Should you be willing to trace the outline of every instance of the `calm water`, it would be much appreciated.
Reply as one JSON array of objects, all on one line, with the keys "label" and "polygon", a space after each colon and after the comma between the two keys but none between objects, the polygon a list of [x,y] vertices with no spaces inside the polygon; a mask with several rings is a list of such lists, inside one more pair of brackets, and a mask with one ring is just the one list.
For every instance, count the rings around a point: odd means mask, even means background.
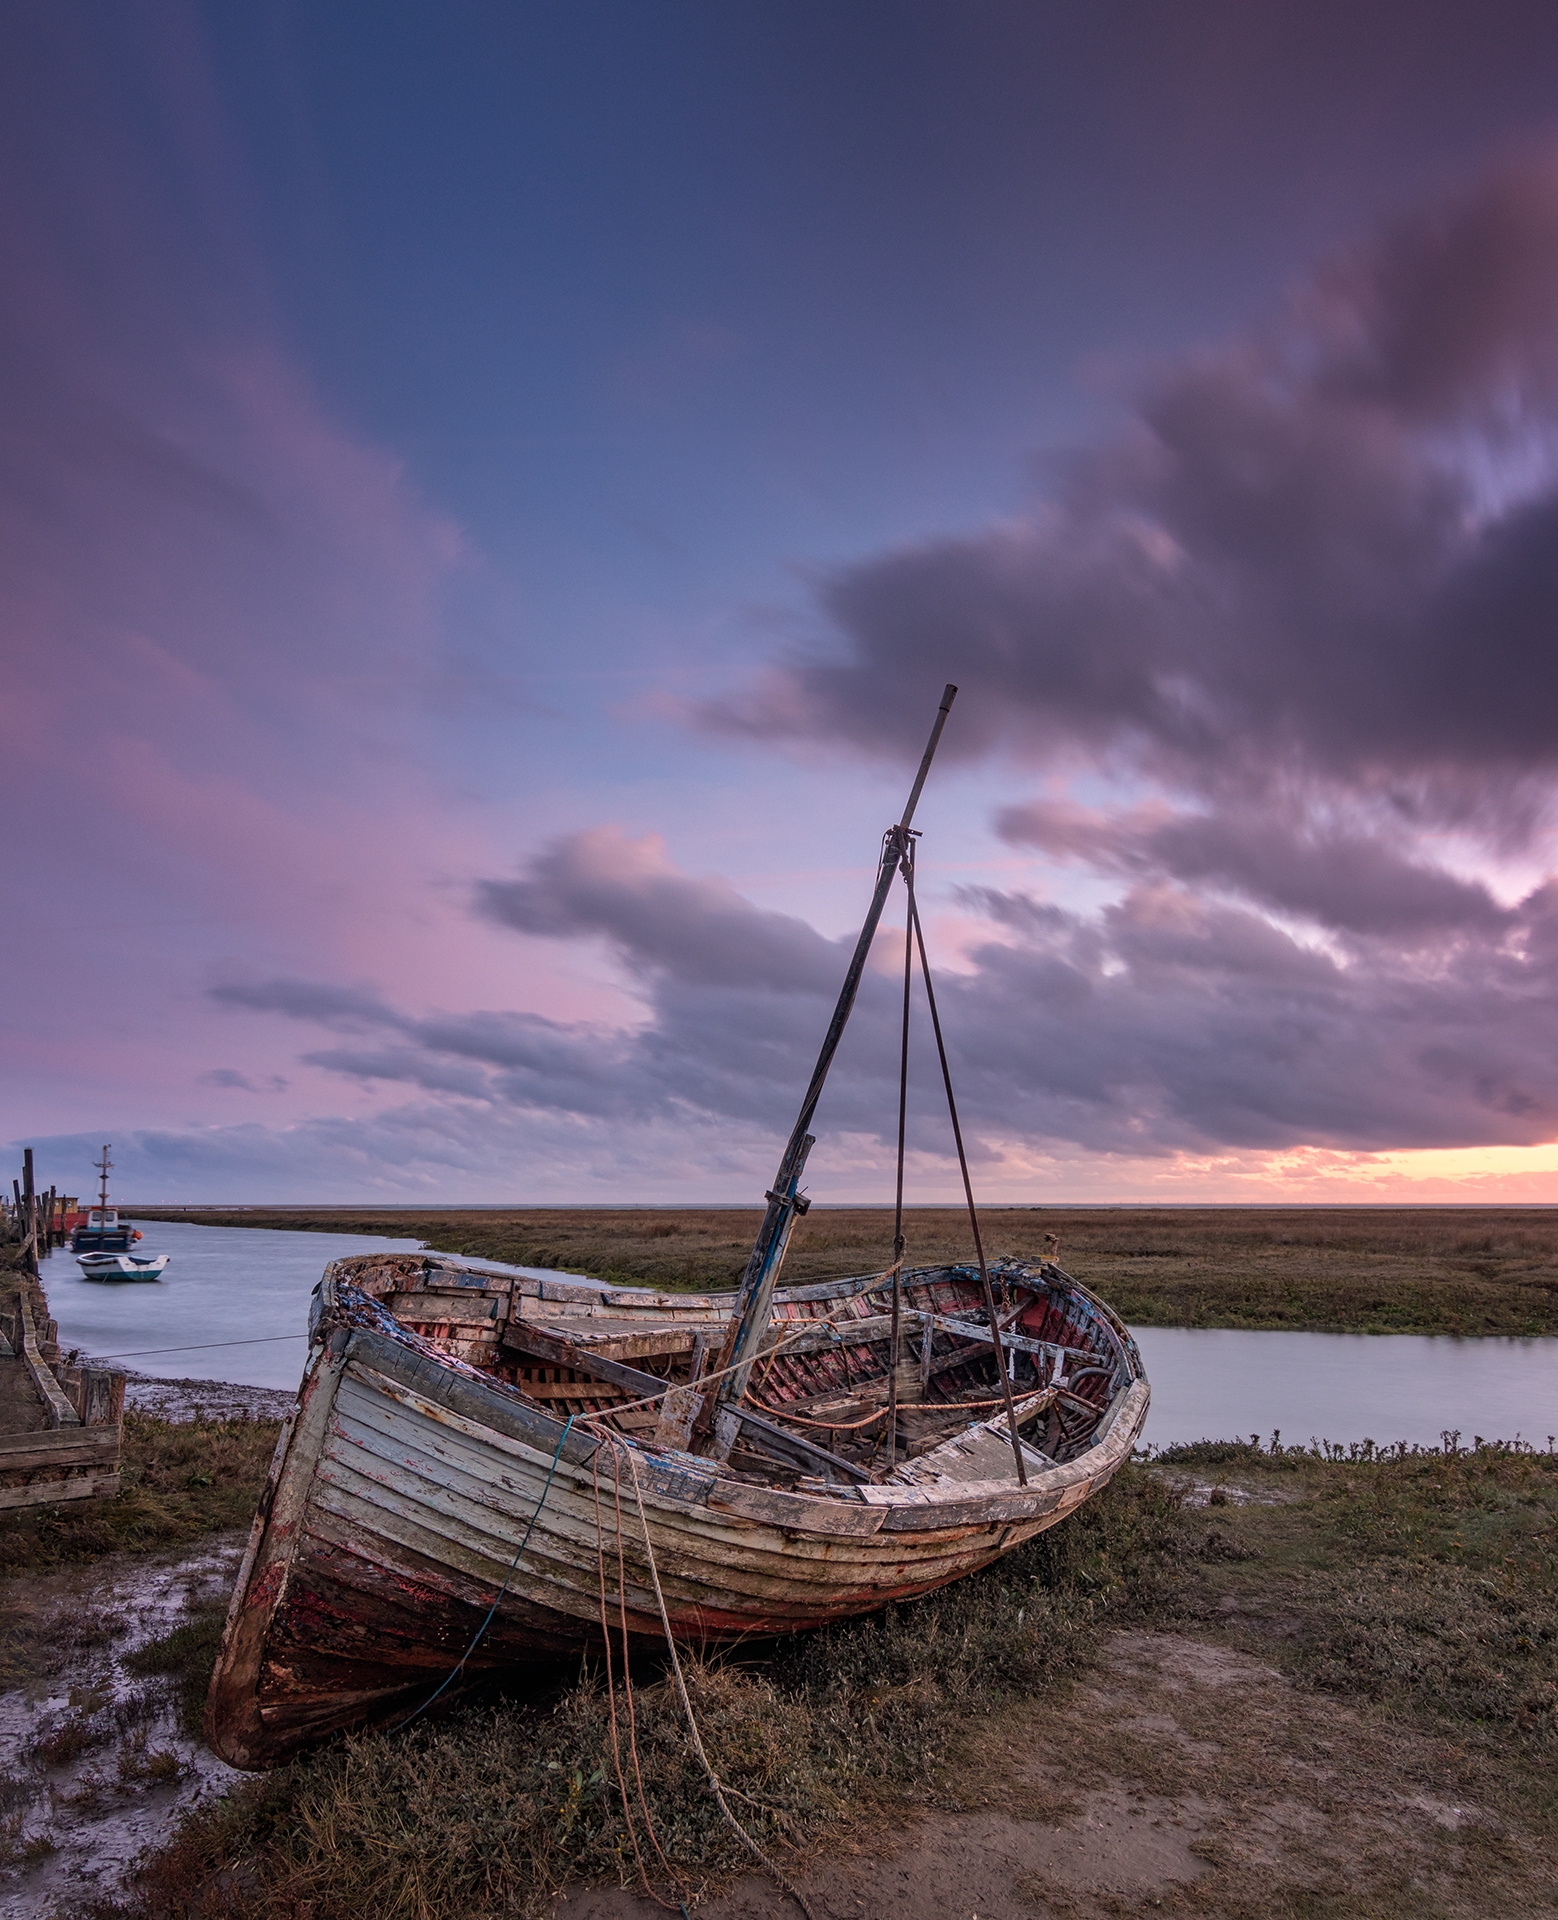
[{"label": "calm water", "polygon": [[1276,1428],[1288,1444],[1318,1439],[1439,1445],[1442,1431],[1457,1429],[1468,1446],[1477,1434],[1489,1439],[1524,1439],[1543,1447],[1558,1428],[1558,1339],[1480,1339],[1135,1328],[1154,1398],[1145,1438],[1160,1447],[1194,1439],[1260,1436],[1266,1443]]},{"label": "calm water", "polygon": [[[1205,1331],[1147,1328],[1135,1330],[1154,1392],[1146,1439],[1156,1444],[1281,1432],[1288,1442],[1372,1440],[1437,1445],[1443,1430],[1544,1444],[1558,1428],[1558,1339],[1455,1340],[1425,1337]],[[69,1252],[56,1251],[45,1264],[43,1276],[63,1347],[99,1357],[120,1356],[127,1367],[154,1376],[212,1379],[287,1389],[296,1385],[305,1355],[308,1296],[328,1262],[354,1252],[417,1249],[416,1240],[210,1227],[193,1224],[147,1222],[140,1250],[173,1256],[162,1281],[114,1286],[85,1281]]]},{"label": "calm water", "polygon": [[172,1256],[159,1282],[109,1284],[86,1281],[69,1250],[57,1248],[43,1265],[42,1276],[63,1352],[75,1348],[95,1358],[122,1357],[126,1368],[153,1376],[220,1380],[289,1390],[297,1385],[307,1349],[306,1328],[309,1295],[328,1262],[356,1252],[418,1249],[419,1241],[324,1233],[278,1232],[147,1221],[137,1251]]}]

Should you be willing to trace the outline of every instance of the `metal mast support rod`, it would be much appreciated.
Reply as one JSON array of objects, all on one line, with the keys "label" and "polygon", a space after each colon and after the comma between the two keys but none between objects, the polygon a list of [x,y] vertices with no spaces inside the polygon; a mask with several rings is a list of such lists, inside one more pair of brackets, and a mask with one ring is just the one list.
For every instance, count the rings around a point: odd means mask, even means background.
[{"label": "metal mast support rod", "polygon": [[904,978],[903,987],[893,1256],[890,1361],[888,1393],[887,1446],[889,1470],[896,1463],[898,1370],[900,1365],[902,1272],[906,1244],[903,1228],[903,1206],[906,1135],[907,1088],[913,955],[912,886],[913,840],[903,850],[902,863],[911,911],[906,913]]},{"label": "metal mast support rod", "polygon": [[951,1079],[920,920],[914,898],[911,867],[909,878],[910,896],[910,917],[920,958],[931,1019],[942,1072],[977,1257],[991,1337],[995,1343],[995,1357],[1006,1410],[1018,1481],[1023,1487],[1028,1484],[1005,1355],[1001,1342],[993,1291],[986,1262]]},{"label": "metal mast support rod", "polygon": [[719,1458],[727,1457],[738,1423],[733,1415],[719,1416],[725,1402],[742,1398],[769,1321],[772,1295],[795,1218],[810,1208],[797,1189],[813,1139],[808,1130],[851,1012],[889,890],[894,879],[916,807],[957,688],[947,684],[929,740],[900,822],[885,835],[875,890],[829,1027],[772,1187],[765,1196],[768,1206],[738,1291],[731,1325],[714,1368],[715,1372],[737,1367],[706,1397],[694,1423],[694,1434]]}]

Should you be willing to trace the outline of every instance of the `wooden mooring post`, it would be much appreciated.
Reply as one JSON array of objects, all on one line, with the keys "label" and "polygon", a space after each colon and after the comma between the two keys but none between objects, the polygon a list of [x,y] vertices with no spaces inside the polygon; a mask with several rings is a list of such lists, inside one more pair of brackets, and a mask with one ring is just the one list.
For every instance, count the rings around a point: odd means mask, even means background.
[{"label": "wooden mooring post", "polygon": [[125,1378],[122,1371],[63,1362],[39,1272],[39,1261],[63,1231],[56,1187],[41,1195],[35,1187],[32,1149],[25,1150],[21,1180],[12,1180],[14,1208],[0,1225],[0,1511],[115,1495],[119,1488]]}]

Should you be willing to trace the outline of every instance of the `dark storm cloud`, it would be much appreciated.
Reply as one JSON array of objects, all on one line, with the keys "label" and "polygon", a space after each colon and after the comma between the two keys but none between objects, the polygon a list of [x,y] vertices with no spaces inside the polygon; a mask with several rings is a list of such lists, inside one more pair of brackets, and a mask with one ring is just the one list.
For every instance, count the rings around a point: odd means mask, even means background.
[{"label": "dark storm cloud", "polygon": [[667,865],[654,839],[631,840],[615,828],[607,827],[564,838],[533,861],[523,879],[482,882],[477,896],[485,917],[520,931],[557,937],[602,935],[635,972],[662,968],[691,983],[824,990],[841,971],[835,948],[804,921],[784,914],[756,910],[721,879],[693,879]]},{"label": "dark storm cloud", "polygon": [[963,687],[949,751],[1053,751],[1136,767],[1203,792],[1263,792],[1277,774],[1381,792],[1437,816],[1519,818],[1519,785],[1558,762],[1558,159],[1544,152],[1505,166],[1457,201],[1389,230],[1300,289],[1278,325],[1163,368],[1141,396],[1130,431],[1075,464],[1056,498],[988,534],[926,541],[841,572],[823,593],[841,645],[835,657],[782,669],[753,697],[704,716],[715,726],[845,737],[884,751],[917,752],[928,695],[950,673]]},{"label": "dark storm cloud", "polygon": [[1184,814],[1163,807],[1108,813],[1061,801],[1038,801],[1002,810],[997,819],[998,833],[1011,844],[1030,845],[1056,858],[1078,860],[1100,871],[1131,875],[1160,875],[1237,892],[1266,906],[1308,917],[1344,933],[1387,937],[1408,945],[1465,929],[1493,931],[1510,919],[1484,886],[1406,857],[1377,837],[1360,832],[1314,831],[1270,815]]},{"label": "dark storm cloud", "polygon": [[[1294,938],[1253,910],[1205,900],[1161,877],[1141,880],[1098,915],[1075,914],[1015,891],[968,890],[963,903],[988,921],[991,937],[941,980],[940,998],[967,1126],[982,1156],[1064,1143],[1131,1156],[1314,1144],[1353,1149],[1538,1141],[1558,1131],[1558,892],[1544,887],[1510,913],[1462,912],[1454,940],[1423,956],[1375,937],[1344,961]],[[839,963],[820,985],[816,955],[801,938],[767,949],[782,956],[761,982],[712,977],[705,955],[642,911],[644,884],[707,886],[675,873],[652,846],[615,840],[616,878],[603,874],[597,835],[552,846],[513,886],[567,899],[587,876],[593,928],[639,976],[647,1020],[631,1031],[566,1025],[505,1013],[411,1018],[371,996],[289,982],[221,993],[225,1005],[273,1009],[310,1024],[378,1026],[382,1037],[307,1055],[315,1066],[501,1112],[564,1116],[576,1123],[623,1119],[784,1129],[814,1057],[842,969],[842,951],[817,941]],[[895,1109],[897,985],[887,972],[869,972],[820,1115],[823,1131],[884,1137]],[[922,1018],[913,1070],[915,1146],[942,1151],[946,1145]],[[775,918],[717,888],[718,924],[731,952],[765,944]],[[557,936],[577,937],[579,924],[563,920]]]},{"label": "dark storm cloud", "polygon": [[[711,724],[917,755],[934,696],[950,673],[962,688],[945,747],[1130,778],[1131,804],[1088,809],[1052,797],[1006,808],[996,822],[1005,839],[1108,877],[1117,897],[1086,914],[1017,891],[967,890],[961,898],[990,928],[942,984],[943,1013],[968,1130],[985,1156],[1064,1145],[1134,1157],[1311,1146],[1366,1150],[1534,1143],[1558,1136],[1558,884],[1539,885],[1514,907],[1444,863],[1445,833],[1502,853],[1537,848],[1558,767],[1558,156],[1510,163],[1459,200],[1388,231],[1298,289],[1279,325],[1161,369],[1115,442],[1076,462],[1055,499],[984,535],[927,542],[847,570],[826,589],[839,654],[780,670],[747,703],[704,716]],[[364,991],[278,985],[223,990],[227,1005],[283,1012],[352,1038],[313,1063],[500,1111],[784,1128],[814,1056],[849,945],[670,866],[657,844],[605,828],[555,842],[515,877],[482,882],[476,910],[529,936],[604,943],[643,1000],[643,1024],[609,1032],[499,1014],[413,1019]],[[869,972],[819,1117],[822,1129],[882,1137],[896,1107],[896,990],[888,974]],[[932,1105],[918,1103],[915,1143],[945,1150]],[[936,1084],[922,1053],[911,1076],[917,1091]]]}]

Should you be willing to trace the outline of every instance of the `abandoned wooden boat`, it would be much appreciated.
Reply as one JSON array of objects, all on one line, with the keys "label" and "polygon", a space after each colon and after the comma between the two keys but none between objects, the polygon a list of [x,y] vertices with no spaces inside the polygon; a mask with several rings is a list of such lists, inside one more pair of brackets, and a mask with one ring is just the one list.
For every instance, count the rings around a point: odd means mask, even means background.
[{"label": "abandoned wooden boat", "polygon": [[[317,1292],[313,1348],[297,1407],[286,1425],[240,1575],[207,1708],[208,1740],[233,1766],[262,1768],[326,1734],[406,1714],[451,1672],[496,1601],[496,1613],[465,1669],[469,1676],[547,1660],[600,1638],[602,1555],[615,1630],[621,1552],[629,1639],[659,1645],[662,1633],[644,1539],[648,1536],[676,1636],[709,1645],[816,1625],[926,1592],[980,1567],[1060,1520],[1107,1481],[1137,1442],[1149,1397],[1137,1348],[1113,1312],[1054,1265],[995,1267],[1003,1367],[987,1334],[978,1272],[965,1266],[904,1272],[900,1311],[907,1336],[896,1382],[898,1465],[884,1470],[892,1280],[882,1275],[782,1290],[737,1417],[743,1430],[726,1462],[686,1450],[684,1390],[727,1327],[737,1299],[501,1276],[433,1255],[365,1255],[334,1263]],[[1017,1484],[998,1378],[1011,1380],[1029,1484]]]},{"label": "abandoned wooden boat", "polygon": [[[205,1714],[208,1741],[232,1765],[260,1769],[334,1732],[407,1719],[459,1681],[564,1656],[619,1632],[627,1644],[718,1644],[804,1629],[923,1594],[982,1567],[1063,1518],[1111,1477],[1139,1439],[1150,1397],[1137,1348],[1117,1316],[1054,1263],[985,1262],[914,897],[911,816],[955,688],[949,688],[903,819],[885,835],[876,892],[739,1289],[727,1294],[664,1293],[576,1278],[536,1279],[437,1254],[358,1256],[333,1263],[315,1293],[309,1358],[297,1403],[284,1426],[230,1606]],[[969,1200],[975,1264],[911,1269],[902,1264],[902,1097],[896,1259],[885,1272],[782,1289],[776,1283],[793,1227],[810,1205],[799,1184],[813,1140],[808,1130],[892,882],[903,875]]]}]

